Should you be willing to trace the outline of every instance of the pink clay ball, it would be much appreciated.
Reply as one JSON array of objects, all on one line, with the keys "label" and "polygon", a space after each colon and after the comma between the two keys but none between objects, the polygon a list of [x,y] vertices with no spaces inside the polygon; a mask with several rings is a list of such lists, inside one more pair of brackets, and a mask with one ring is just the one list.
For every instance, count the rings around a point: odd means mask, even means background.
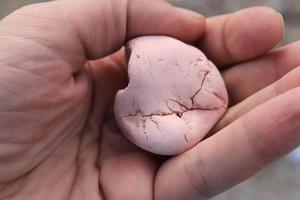
[{"label": "pink clay ball", "polygon": [[129,84],[128,87],[118,92],[115,99],[115,118],[122,132],[128,139],[141,148],[152,153],[164,155],[176,155],[186,151],[194,146],[201,141],[218,121],[226,111],[228,101],[228,97],[225,85],[221,75],[215,65],[210,61],[206,57],[200,50],[190,45],[184,43],[176,39],[164,36],[144,36],[132,40],[127,44]]}]

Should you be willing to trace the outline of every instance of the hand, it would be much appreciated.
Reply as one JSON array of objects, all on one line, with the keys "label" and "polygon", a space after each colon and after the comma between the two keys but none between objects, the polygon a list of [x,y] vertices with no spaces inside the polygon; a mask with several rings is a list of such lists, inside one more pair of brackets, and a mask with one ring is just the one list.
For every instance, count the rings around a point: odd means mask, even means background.
[{"label": "hand", "polygon": [[[204,141],[188,152],[164,162],[159,158],[137,148],[126,140],[116,129],[110,110],[115,92],[126,85],[126,72],[122,51],[100,60],[120,48],[125,40],[139,35],[152,34],[163,34],[176,37],[186,42],[192,42],[198,39],[204,31],[203,17],[173,8],[163,1],[148,1],[144,0],[118,1],[75,0],[71,1],[58,1],[27,7],[12,14],[0,23],[0,65],[2,69],[0,81],[0,199],[150,199],[204,199],[219,193],[250,176],[270,161],[297,147],[296,105],[292,102],[298,97],[295,89],[279,97],[280,93],[271,93],[275,87],[282,92],[296,87],[297,81],[290,82],[287,76],[270,86],[239,104],[234,105],[277,79],[297,64],[297,60],[292,55],[296,45],[262,56],[275,45],[282,35],[282,21],[273,10],[263,8],[255,8],[228,15],[208,19],[206,32],[199,45],[224,71],[224,76],[228,86],[233,105],[214,131],[218,133]],[[270,73],[258,80],[256,73],[265,71]],[[283,65],[287,66],[275,75],[274,70]],[[288,112],[285,105],[291,105],[295,107]],[[283,55],[291,59],[280,60]],[[257,84],[248,85],[248,81],[253,81]],[[276,104],[277,110],[272,109]]]},{"label": "hand", "polygon": [[300,107],[298,101],[300,93],[299,83],[300,71],[299,67],[300,61],[298,55],[300,51],[300,43],[296,42],[285,47],[268,52],[269,48],[275,46],[277,42],[282,37],[283,22],[280,16],[272,14],[272,11],[264,8],[252,8],[229,15],[211,18],[207,21],[207,32],[201,40],[199,45],[220,68],[224,77],[230,97],[230,109],[211,132],[212,136],[201,142],[191,150],[175,158],[169,160],[161,166],[156,176],[155,191],[161,199],[207,199],[216,195],[245,180],[256,173],[270,163],[296,148],[300,143],[300,126],[299,119]]},{"label": "hand", "polygon": [[[64,0],[28,6],[3,19],[0,24],[0,151],[0,199],[56,199],[78,199],[82,200],[103,199],[151,199],[153,194],[152,179],[153,173],[148,170],[154,168],[154,160],[149,160],[149,155],[140,151],[132,145],[127,145],[139,152],[113,167],[120,167],[111,175],[109,164],[114,160],[114,150],[123,153],[126,144],[125,139],[121,138],[120,146],[114,146],[117,141],[111,141],[102,134],[105,130],[104,122],[108,117],[107,108],[112,103],[115,92],[126,84],[126,73],[124,60],[120,52],[104,59],[100,59],[115,52],[123,46],[125,41],[139,35],[156,34],[169,35],[188,42],[196,41],[204,31],[204,18],[197,14],[173,7],[164,1],[134,0],[76,0],[68,1]],[[119,189],[119,180],[126,184]],[[127,165],[133,165],[125,171]],[[149,172],[145,178],[143,172]],[[138,186],[137,180],[142,180]]]}]

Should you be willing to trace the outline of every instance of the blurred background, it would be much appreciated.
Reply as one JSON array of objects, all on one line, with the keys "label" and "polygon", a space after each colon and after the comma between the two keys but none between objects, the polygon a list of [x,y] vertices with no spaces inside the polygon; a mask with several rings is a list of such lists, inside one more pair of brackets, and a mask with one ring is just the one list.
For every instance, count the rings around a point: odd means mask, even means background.
[{"label": "blurred background", "polygon": [[[228,191],[212,199],[215,200],[300,200],[300,149],[272,164],[252,178],[240,184]],[[188,8],[199,12],[207,16],[222,14],[243,8],[260,5],[269,6],[280,12],[284,16],[286,24],[286,33],[285,37],[281,43],[283,45],[300,39],[300,0],[169,0],[175,5]],[[36,2],[42,2],[42,0],[0,0],[0,19],[2,18],[14,10],[24,5]]]}]

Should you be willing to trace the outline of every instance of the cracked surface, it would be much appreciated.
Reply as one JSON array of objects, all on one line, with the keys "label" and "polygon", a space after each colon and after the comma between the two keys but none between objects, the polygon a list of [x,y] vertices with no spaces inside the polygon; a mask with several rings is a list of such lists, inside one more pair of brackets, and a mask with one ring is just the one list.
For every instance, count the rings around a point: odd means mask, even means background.
[{"label": "cracked surface", "polygon": [[126,137],[140,147],[146,150],[157,154],[168,155],[175,155],[184,152],[198,143],[209,131],[224,113],[227,107],[228,98],[224,82],[220,74],[214,64],[209,61],[201,51],[194,47],[169,37],[161,36],[145,36],[133,40],[128,43],[127,50],[129,58],[128,69],[130,81],[127,88],[118,92],[115,101],[115,114],[117,122]]}]

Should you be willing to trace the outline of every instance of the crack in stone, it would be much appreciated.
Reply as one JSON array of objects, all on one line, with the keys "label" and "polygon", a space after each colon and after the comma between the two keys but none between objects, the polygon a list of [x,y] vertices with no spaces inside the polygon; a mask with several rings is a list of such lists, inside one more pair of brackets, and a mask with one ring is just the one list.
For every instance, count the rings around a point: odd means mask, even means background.
[{"label": "crack in stone", "polygon": [[[213,108],[194,108],[195,104],[194,100],[197,95],[198,95],[200,91],[204,89],[206,91],[214,95],[218,98],[224,102],[224,101],[221,97],[214,93],[209,91],[208,90],[203,88],[203,86],[208,74],[211,72],[207,71],[204,71],[203,79],[201,83],[200,87],[190,99],[191,99],[193,107],[191,108],[188,107],[182,103],[176,100],[172,99],[168,99],[168,100],[176,103],[185,109],[184,111],[177,111],[171,108],[169,105],[168,101],[166,101],[166,105],[170,111],[170,112],[163,113],[165,112],[156,113],[152,113],[147,115],[144,115],[142,111],[138,108],[134,113],[128,115],[122,116],[125,117],[134,117],[139,116],[143,118],[151,118],[151,121],[153,121],[152,117],[155,116],[167,116],[176,115],[180,118],[182,118],[182,115],[186,112],[196,110],[204,110],[202,111],[217,110],[223,108],[225,106]],[[156,125],[158,125],[157,123],[156,121]]]},{"label": "crack in stone", "polygon": [[219,107],[215,108],[192,108],[181,112],[177,111],[176,111],[169,113],[152,113],[147,115],[143,115],[141,111],[138,111],[132,114],[126,115],[122,117],[134,117],[139,116],[143,118],[150,118],[154,116],[166,116],[177,115],[180,119],[184,113],[195,110],[200,110],[204,111],[217,110],[221,108],[224,108],[222,107]]},{"label": "crack in stone", "polygon": [[150,120],[152,120],[150,121],[154,123],[159,131],[162,132],[159,125],[157,121],[155,121],[151,116]]},{"label": "crack in stone", "polygon": [[187,136],[188,135],[184,134],[184,139],[186,143],[190,143],[189,142],[187,138]]},{"label": "crack in stone", "polygon": [[186,109],[187,110],[192,109],[190,108],[189,108],[182,103],[178,101],[173,99],[169,99],[169,100],[174,102],[178,104],[182,107]]},{"label": "crack in stone", "polygon": [[204,76],[202,81],[200,87],[196,92],[191,98],[192,105],[194,106],[194,100],[195,98],[203,88],[203,86],[208,74],[211,72],[207,71],[205,73],[204,71]]},{"label": "crack in stone", "polygon": [[[213,95],[222,102],[223,102],[224,106],[226,103],[224,99],[224,98],[221,97],[221,96],[214,92],[210,91],[206,89],[203,90]],[[225,105],[224,108],[226,108]]]},{"label": "crack in stone", "polygon": [[182,117],[182,113],[181,113],[178,111],[174,110],[169,106],[169,102],[167,101],[166,100],[166,104],[169,110],[175,114],[180,118]]},{"label": "crack in stone", "polygon": [[146,122],[147,120],[143,118],[142,120],[143,126],[143,132],[146,139],[148,145],[151,150],[152,147],[150,143],[150,141],[147,134],[146,127]]}]

